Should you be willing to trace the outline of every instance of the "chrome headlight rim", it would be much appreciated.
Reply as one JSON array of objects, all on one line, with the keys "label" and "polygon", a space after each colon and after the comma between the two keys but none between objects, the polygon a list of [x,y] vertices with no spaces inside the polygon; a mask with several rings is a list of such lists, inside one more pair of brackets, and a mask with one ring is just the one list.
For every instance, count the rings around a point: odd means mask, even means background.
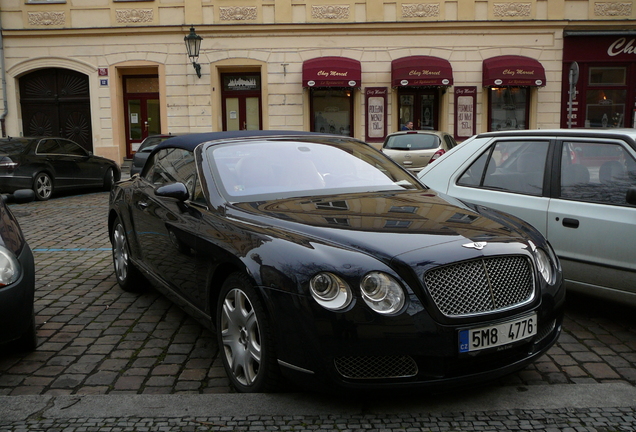
[{"label": "chrome headlight rim", "polygon": [[548,251],[546,251],[542,248],[536,246],[533,242],[529,242],[534,258],[536,269],[543,279],[543,280],[549,284],[552,284],[554,281],[556,264],[551,257],[552,254]]},{"label": "chrome headlight rim", "polygon": [[20,263],[14,253],[3,246],[0,246],[0,288],[10,285],[18,281],[22,273],[22,269]]},{"label": "chrome headlight rim", "polygon": [[404,289],[400,283],[392,276],[387,273],[379,271],[373,271],[366,274],[360,281],[360,289],[361,295],[365,303],[375,312],[382,315],[396,315],[402,310],[406,301],[406,294]]},{"label": "chrome headlight rim", "polygon": [[339,276],[331,272],[319,272],[311,278],[309,284],[310,292],[315,301],[325,309],[335,311],[340,311],[347,308],[351,303],[353,299],[353,294],[349,285]]}]

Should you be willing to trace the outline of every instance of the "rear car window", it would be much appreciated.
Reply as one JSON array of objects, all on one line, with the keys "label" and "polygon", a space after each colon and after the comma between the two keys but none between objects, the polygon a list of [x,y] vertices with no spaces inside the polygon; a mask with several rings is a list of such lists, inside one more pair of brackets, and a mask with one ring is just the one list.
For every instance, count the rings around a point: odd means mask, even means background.
[{"label": "rear car window", "polygon": [[9,140],[0,140],[0,153],[8,155],[19,154],[25,151],[27,147],[29,141],[21,139],[11,139]]},{"label": "rear car window", "polygon": [[423,134],[413,134],[396,135],[388,138],[384,148],[388,149],[417,150],[434,149],[439,147],[440,143],[439,137],[435,135]]}]

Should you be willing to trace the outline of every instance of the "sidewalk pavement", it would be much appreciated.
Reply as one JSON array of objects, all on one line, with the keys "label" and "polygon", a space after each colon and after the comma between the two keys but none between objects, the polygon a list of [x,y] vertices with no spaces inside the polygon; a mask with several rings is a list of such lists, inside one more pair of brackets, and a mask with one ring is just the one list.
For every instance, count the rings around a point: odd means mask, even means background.
[{"label": "sidewalk pavement", "polygon": [[636,324],[634,309],[581,296],[569,296],[563,333],[558,343],[543,357],[525,369],[484,388],[443,397],[412,396],[384,401],[377,397],[362,401],[308,394],[242,395],[233,394],[219,359],[215,336],[151,288],[140,294],[127,293],[118,288],[113,272],[106,222],[108,192],[59,197],[48,201],[12,206],[36,258],[36,306],[39,346],[34,353],[16,353],[4,347],[0,352],[0,431],[63,430],[176,430],[396,430],[405,431],[444,430],[636,430],[634,415],[636,408]]},{"label": "sidewalk pavement", "polygon": [[520,431],[527,430],[580,432],[589,431],[636,431],[636,388],[624,383],[557,385],[541,385],[526,387],[493,387],[463,392],[459,394],[433,397],[424,395],[403,397],[353,399],[312,394],[208,394],[136,395],[8,396],[0,397],[0,432],[53,431],[73,432],[78,431],[163,431],[245,431],[252,432],[275,431],[310,432],[324,431],[407,432],[442,431]]}]

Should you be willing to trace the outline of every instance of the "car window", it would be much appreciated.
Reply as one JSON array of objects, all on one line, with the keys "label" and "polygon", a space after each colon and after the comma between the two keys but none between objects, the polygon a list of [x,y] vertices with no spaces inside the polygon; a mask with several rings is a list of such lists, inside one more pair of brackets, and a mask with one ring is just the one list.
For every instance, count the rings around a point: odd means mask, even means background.
[{"label": "car window", "polygon": [[172,136],[152,136],[147,138],[141,143],[141,144],[138,150],[136,151],[150,151],[160,143],[166,140],[167,139],[172,138]]},{"label": "car window", "polygon": [[446,143],[448,149],[451,149],[457,145],[456,141],[454,139],[451,135],[444,135],[444,139]]},{"label": "car window", "polygon": [[386,142],[383,148],[390,149],[414,150],[435,149],[440,146],[440,139],[437,135],[429,134],[408,133],[388,137]]},{"label": "car window", "polygon": [[61,152],[66,155],[81,156],[87,156],[87,152],[81,147],[77,144],[71,141],[67,140],[57,139],[58,142],[62,148]]},{"label": "car window", "polygon": [[4,140],[0,140],[0,153],[9,155],[13,155],[23,153],[26,149],[29,141],[22,139],[17,139],[12,138]]},{"label": "car window", "polygon": [[487,149],[459,178],[458,185],[479,187],[532,195],[541,195],[543,191],[543,184],[547,154],[549,146],[549,141],[498,141]]},{"label": "car window", "polygon": [[39,142],[36,152],[38,154],[62,154],[62,150],[60,146],[57,141],[58,140],[52,139],[44,139]]},{"label": "car window", "polygon": [[197,202],[205,203],[205,201],[197,174],[194,156],[192,152],[183,149],[171,148],[168,148],[159,150],[148,163],[142,177],[153,184],[159,186],[170,183],[181,182],[186,186],[190,195],[190,199]]},{"label": "car window", "polygon": [[629,206],[626,201],[626,193],[629,188],[636,186],[636,159],[620,144],[609,143],[569,141],[563,143],[561,159],[561,198],[587,202]]}]

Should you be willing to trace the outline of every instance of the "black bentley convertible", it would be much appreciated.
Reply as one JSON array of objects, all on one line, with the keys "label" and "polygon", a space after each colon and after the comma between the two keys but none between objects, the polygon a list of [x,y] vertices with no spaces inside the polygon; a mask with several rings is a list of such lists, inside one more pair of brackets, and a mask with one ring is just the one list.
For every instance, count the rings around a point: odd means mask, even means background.
[{"label": "black bentley convertible", "polygon": [[186,311],[217,333],[221,356],[231,382],[241,393],[276,390],[287,379],[311,385],[355,389],[401,387],[462,386],[493,379],[520,369],[542,355],[557,339],[561,331],[564,297],[560,264],[547,241],[533,228],[519,219],[482,207],[471,206],[423,187],[413,176],[367,144],[347,137],[295,132],[245,131],[187,135],[168,139],[154,149],[141,173],[115,185],[110,195],[109,226],[116,277],[123,290],[135,290],[146,279]]}]

